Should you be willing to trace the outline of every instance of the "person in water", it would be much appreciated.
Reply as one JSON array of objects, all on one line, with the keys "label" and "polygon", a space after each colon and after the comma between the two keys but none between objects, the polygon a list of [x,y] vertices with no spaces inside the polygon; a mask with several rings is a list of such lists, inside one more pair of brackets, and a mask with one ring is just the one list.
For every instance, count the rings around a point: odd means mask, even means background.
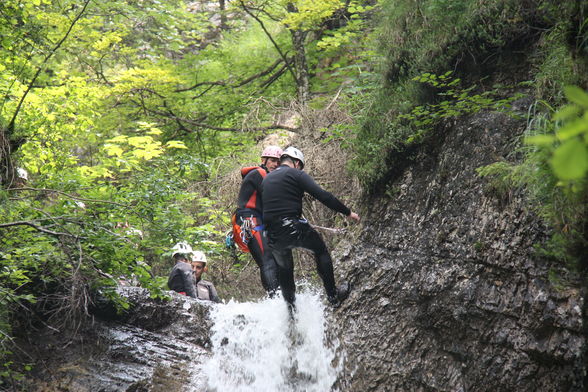
[{"label": "person in water", "polygon": [[207,300],[215,302],[221,302],[216,290],[212,282],[208,281],[202,279],[202,274],[207,271],[207,260],[206,256],[203,252],[199,251],[194,251],[193,253],[191,265],[192,266],[193,276],[196,283],[196,295],[198,299],[203,300]]},{"label": "person in water", "polygon": [[295,299],[294,266],[292,252],[293,248],[304,248],[312,251],[315,257],[317,269],[322,281],[329,301],[334,307],[338,307],[349,295],[350,287],[347,282],[336,288],[332,260],[325,244],[319,233],[302,217],[302,200],[305,193],[310,194],[326,206],[346,216],[351,220],[359,222],[360,218],[333,195],[317,185],[313,178],[303,171],[305,160],[302,152],[294,147],[288,147],[281,155],[279,167],[268,174],[262,183],[263,215],[268,237],[268,242],[278,266],[278,277],[283,297],[293,310]]},{"label": "person in water", "polygon": [[274,258],[267,245],[267,239],[263,233],[261,184],[266,175],[278,167],[282,151],[279,146],[268,146],[261,152],[261,162],[260,166],[245,167],[240,171],[243,178],[237,200],[237,209],[232,218],[233,228],[233,238],[238,247],[245,252],[249,252],[260,269],[261,282],[263,287],[271,297],[278,288],[277,266]]},{"label": "person in water", "polygon": [[196,283],[193,275],[192,268],[190,263],[193,256],[193,251],[190,245],[185,242],[181,242],[172,247],[172,257],[175,262],[175,264],[170,273],[168,279],[168,287],[172,290],[184,295],[185,295],[195,298],[197,297],[196,287]]}]

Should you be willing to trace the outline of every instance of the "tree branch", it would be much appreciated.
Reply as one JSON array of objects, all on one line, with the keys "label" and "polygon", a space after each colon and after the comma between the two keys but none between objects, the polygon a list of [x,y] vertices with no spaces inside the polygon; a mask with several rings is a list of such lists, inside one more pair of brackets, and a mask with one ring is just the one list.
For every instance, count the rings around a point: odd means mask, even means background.
[{"label": "tree branch", "polygon": [[190,87],[175,90],[175,92],[183,92],[193,90],[199,87],[204,86],[210,86],[209,89],[215,86],[220,86],[232,88],[236,88],[241,87],[251,82],[256,79],[264,76],[272,72],[278,65],[284,61],[281,57],[266,69],[239,82],[235,84],[229,84],[224,81],[202,82],[196,84]]},{"label": "tree branch", "polygon": [[297,85],[299,84],[298,78],[297,78],[296,74],[289,64],[285,55],[275,41],[261,20],[254,14],[251,11],[245,4],[242,0],[240,0],[241,7],[245,10],[244,11],[257,21],[264,32],[286,64],[288,65],[288,69]]},{"label": "tree branch", "polygon": [[39,65],[35,74],[29,83],[19,102],[11,119],[7,128],[9,134],[13,132],[16,120],[22,106],[28,94],[33,87],[37,79],[44,68],[48,61],[55,53],[61,46],[69,36],[75,25],[84,13],[88,5],[91,0],[85,0],[82,9],[76,16],[70,25],[68,29],[64,35],[60,40],[54,47],[45,57],[40,65]]},{"label": "tree branch", "polygon": [[[170,111],[167,113],[151,109],[145,108],[150,113],[170,118],[174,120],[183,122],[197,127],[220,131],[241,132],[245,129],[241,128],[223,127],[219,127],[197,121],[177,116]],[[294,132],[296,132],[300,129],[296,128],[278,124],[274,124],[264,127],[252,127],[247,129],[254,131],[262,131],[276,129],[282,129]]]},{"label": "tree branch", "polygon": [[75,238],[79,238],[77,236],[67,233],[51,231],[35,224],[29,221],[15,221],[17,222],[12,222],[8,223],[0,224],[0,228],[24,225],[32,227],[37,230],[44,233],[52,235],[57,237],[66,236]]},{"label": "tree branch", "polygon": [[5,189],[11,191],[34,191],[38,192],[57,193],[76,200],[94,203],[99,203],[110,204],[119,206],[124,207],[130,207],[127,205],[118,203],[110,201],[103,200],[91,199],[81,198],[55,189],[37,188],[24,187],[22,188],[17,188]]}]

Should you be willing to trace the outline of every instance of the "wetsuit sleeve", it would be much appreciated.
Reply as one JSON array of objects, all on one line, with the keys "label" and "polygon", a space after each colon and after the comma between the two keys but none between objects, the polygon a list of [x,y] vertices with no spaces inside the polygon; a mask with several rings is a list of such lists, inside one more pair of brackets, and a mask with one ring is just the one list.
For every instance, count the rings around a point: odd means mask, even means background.
[{"label": "wetsuit sleeve", "polygon": [[212,283],[209,285],[209,289],[210,297],[212,301],[217,303],[221,302],[221,301],[213,284]]},{"label": "wetsuit sleeve", "polygon": [[335,211],[341,213],[346,216],[350,215],[351,210],[347,207],[331,193],[323,189],[305,172],[301,171],[300,174],[299,181],[302,189],[314,197],[326,206]]},{"label": "wetsuit sleeve", "polygon": [[181,273],[184,284],[184,288],[187,295],[194,298],[197,298],[197,294],[193,274],[191,267],[187,264],[186,263],[187,268],[182,268]]},{"label": "wetsuit sleeve", "polygon": [[175,268],[172,268],[172,270],[169,275],[167,285],[170,290],[174,290],[173,284],[173,280],[175,272]]},{"label": "wetsuit sleeve", "polygon": [[250,172],[244,177],[239,191],[237,203],[238,207],[241,208],[257,209],[257,210],[261,211],[260,198],[260,193],[261,185],[263,178],[257,169]]}]

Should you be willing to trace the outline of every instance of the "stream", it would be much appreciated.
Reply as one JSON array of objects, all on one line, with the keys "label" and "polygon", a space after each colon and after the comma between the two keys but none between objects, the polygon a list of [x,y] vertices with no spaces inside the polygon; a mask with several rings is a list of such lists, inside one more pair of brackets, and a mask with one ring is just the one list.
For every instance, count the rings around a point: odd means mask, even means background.
[{"label": "stream", "polygon": [[341,360],[344,356],[337,340],[332,341],[327,338],[325,314],[325,306],[317,293],[309,289],[303,289],[297,296],[297,310],[292,320],[286,305],[281,297],[253,302],[240,303],[231,301],[216,306],[211,311],[210,316],[213,322],[211,329],[212,355],[202,366],[202,373],[207,381],[207,390],[211,392],[231,391],[236,392],[273,392],[277,391],[292,392],[326,392],[331,390],[343,365]]}]

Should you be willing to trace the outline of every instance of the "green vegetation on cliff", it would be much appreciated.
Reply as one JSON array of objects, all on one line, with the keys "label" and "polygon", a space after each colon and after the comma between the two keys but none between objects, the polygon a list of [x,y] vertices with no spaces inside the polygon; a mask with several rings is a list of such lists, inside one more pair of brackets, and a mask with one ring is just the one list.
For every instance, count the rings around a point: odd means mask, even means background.
[{"label": "green vegetation on cliff", "polygon": [[[351,165],[352,170],[360,174],[364,185],[373,192],[384,189],[415,156],[421,146],[436,142],[450,120],[483,110],[500,110],[526,121],[527,128],[519,143],[522,161],[512,162],[501,161],[480,169],[480,174],[487,177],[504,189],[523,189],[529,198],[529,206],[537,211],[553,229],[552,241],[540,251],[556,261],[587,268],[588,192],[588,118],[586,114],[588,78],[588,1],[561,2],[549,0],[445,1],[383,0],[376,37],[382,60],[381,67],[382,82],[365,101],[355,135],[355,158]],[[524,97],[532,105],[528,113],[521,113],[511,109],[511,104]]]}]

